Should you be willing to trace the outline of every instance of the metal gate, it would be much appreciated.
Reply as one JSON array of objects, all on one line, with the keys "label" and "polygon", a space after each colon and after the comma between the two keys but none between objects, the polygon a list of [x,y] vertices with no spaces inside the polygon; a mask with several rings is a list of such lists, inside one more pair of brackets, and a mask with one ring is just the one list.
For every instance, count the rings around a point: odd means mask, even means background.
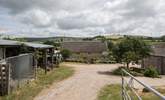
[{"label": "metal gate", "polygon": [[[137,79],[132,75],[126,71],[127,70],[122,69],[122,100],[135,100],[132,98],[132,94],[131,96],[129,92],[128,94],[128,90],[132,91],[130,92],[134,94],[135,94],[138,100],[142,100],[142,99],[136,91],[134,86],[134,82],[137,82],[138,83],[148,90],[153,93],[157,96],[161,98],[159,99],[165,100],[165,96],[160,93],[148,85],[142,82]],[[128,77],[130,77],[127,81],[124,76],[124,75],[128,75]]]}]

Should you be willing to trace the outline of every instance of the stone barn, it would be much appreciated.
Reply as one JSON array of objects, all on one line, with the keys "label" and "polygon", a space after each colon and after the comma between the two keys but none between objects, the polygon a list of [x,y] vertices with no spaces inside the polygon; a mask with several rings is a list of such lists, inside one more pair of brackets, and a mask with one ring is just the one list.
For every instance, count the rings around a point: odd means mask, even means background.
[{"label": "stone barn", "polygon": [[79,42],[63,42],[62,45],[62,49],[66,49],[72,52],[72,56],[68,59],[70,60],[83,62],[84,60],[87,61],[95,60],[102,57],[105,53],[106,54],[108,49],[106,43],[99,41],[81,41]]},{"label": "stone barn", "polygon": [[154,45],[152,46],[153,52],[150,57],[147,58],[142,61],[142,67],[144,68],[149,67],[153,66],[151,67],[156,67],[156,68],[160,74],[161,74],[165,75],[165,45],[163,42],[162,44]]},{"label": "stone barn", "polygon": [[83,41],[81,42],[63,42],[62,44],[62,48],[70,50],[71,52],[78,53],[90,53],[88,54],[95,53],[101,53],[108,50],[107,49],[105,42],[104,44],[104,42],[94,41]]}]

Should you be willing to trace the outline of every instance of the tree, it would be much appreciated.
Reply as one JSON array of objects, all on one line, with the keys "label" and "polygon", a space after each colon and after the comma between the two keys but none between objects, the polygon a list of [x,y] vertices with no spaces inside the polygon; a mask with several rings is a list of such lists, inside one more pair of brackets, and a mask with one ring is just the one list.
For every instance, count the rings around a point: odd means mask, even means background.
[{"label": "tree", "polygon": [[11,40],[23,42],[27,42],[28,41],[24,38],[10,38],[9,36],[7,37],[2,38],[6,40]]},{"label": "tree", "polygon": [[44,41],[43,43],[48,45],[52,45],[56,47],[59,47],[60,45],[61,44],[54,41],[48,40]]},{"label": "tree", "polygon": [[113,42],[109,40],[108,42],[107,40],[107,45],[110,52],[112,50],[114,46]]},{"label": "tree", "polygon": [[98,36],[93,37],[94,40],[99,40],[103,42],[107,41],[106,40],[106,37],[100,35]]},{"label": "tree", "polygon": [[66,49],[62,49],[64,50],[61,50],[61,53],[64,60],[65,60],[70,57],[71,53],[72,52]]},{"label": "tree", "polygon": [[129,52],[125,52],[123,55],[123,61],[126,62],[127,67],[129,70],[129,65],[131,61],[136,61],[136,60],[138,57],[135,52],[127,51]]},{"label": "tree", "polygon": [[165,36],[163,36],[160,38],[164,43],[165,41]]},{"label": "tree", "polygon": [[133,62],[137,62],[137,61],[147,57],[149,56],[152,50],[151,49],[149,45],[148,45],[142,40],[138,38],[126,37],[128,38],[126,38],[116,45],[116,46],[113,50],[114,57],[116,58],[117,62],[125,62],[127,64],[127,68],[129,68],[129,63],[133,61]]}]

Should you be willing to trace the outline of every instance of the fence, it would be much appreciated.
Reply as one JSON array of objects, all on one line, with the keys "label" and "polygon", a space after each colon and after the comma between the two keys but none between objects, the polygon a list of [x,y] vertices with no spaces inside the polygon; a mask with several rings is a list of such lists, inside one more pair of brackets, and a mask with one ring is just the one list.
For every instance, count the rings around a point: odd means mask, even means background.
[{"label": "fence", "polygon": [[[160,93],[148,85],[142,82],[137,79],[132,75],[123,69],[122,70],[122,100],[134,100],[131,94],[133,93],[134,94],[135,94],[138,100],[142,100],[142,99],[136,91],[134,85],[134,81],[138,83],[148,90],[153,93],[157,96],[162,100],[165,100],[165,96]],[[128,75],[130,78],[127,82],[126,79],[125,81],[124,74]],[[132,93],[128,93],[128,91],[129,89]]]},{"label": "fence", "polygon": [[[4,85],[8,88],[6,89],[1,89],[0,91],[1,95],[2,95],[6,94],[20,86],[22,84],[28,81],[29,79],[34,78],[35,74],[34,61],[33,55],[31,54],[20,54],[22,55],[11,57],[10,57],[4,60],[3,63],[1,61],[0,67],[0,71],[5,68],[6,69],[3,73],[2,75],[0,72],[1,81],[3,80],[3,84],[2,81],[0,84],[0,85]],[[4,75],[6,79],[4,81],[3,78],[1,77],[4,77]]]}]

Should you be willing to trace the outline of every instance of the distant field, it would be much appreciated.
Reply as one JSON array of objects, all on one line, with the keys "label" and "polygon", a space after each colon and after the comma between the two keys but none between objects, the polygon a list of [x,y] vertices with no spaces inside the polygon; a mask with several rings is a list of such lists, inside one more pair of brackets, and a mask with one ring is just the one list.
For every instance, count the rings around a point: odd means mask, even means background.
[{"label": "distant field", "polygon": [[165,42],[158,42],[148,41],[144,41],[147,43],[151,45],[159,44],[164,43],[165,43]]}]

